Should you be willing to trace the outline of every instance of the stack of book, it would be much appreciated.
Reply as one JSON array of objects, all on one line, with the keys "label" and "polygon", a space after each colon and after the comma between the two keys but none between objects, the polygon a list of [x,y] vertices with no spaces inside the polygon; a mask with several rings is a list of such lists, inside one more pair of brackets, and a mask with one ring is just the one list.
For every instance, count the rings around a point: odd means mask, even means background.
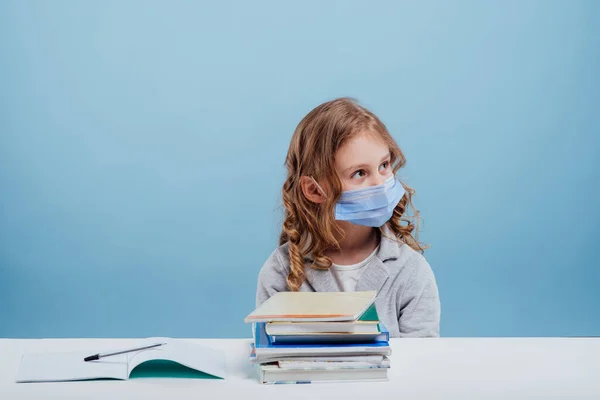
[{"label": "stack of book", "polygon": [[365,292],[280,292],[275,294],[245,318],[245,322],[252,323],[253,341],[251,345],[250,362],[256,365],[260,383],[305,383],[335,381],[370,381],[387,380],[387,372],[390,366],[391,349],[389,345],[389,332],[379,319],[374,303],[376,291]]}]

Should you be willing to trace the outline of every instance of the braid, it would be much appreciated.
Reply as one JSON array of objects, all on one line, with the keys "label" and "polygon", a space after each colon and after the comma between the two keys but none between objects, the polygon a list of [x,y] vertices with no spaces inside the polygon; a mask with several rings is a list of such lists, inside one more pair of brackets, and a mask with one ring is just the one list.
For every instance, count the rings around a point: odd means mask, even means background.
[{"label": "braid", "polygon": [[301,251],[302,247],[300,245],[305,240],[301,240],[301,235],[298,228],[299,222],[297,218],[297,210],[295,205],[291,198],[290,191],[286,190],[286,186],[290,185],[289,179],[284,186],[283,195],[283,202],[286,210],[280,238],[280,245],[289,241],[290,272],[287,278],[287,283],[289,291],[298,291],[305,278],[304,265],[304,256]]}]

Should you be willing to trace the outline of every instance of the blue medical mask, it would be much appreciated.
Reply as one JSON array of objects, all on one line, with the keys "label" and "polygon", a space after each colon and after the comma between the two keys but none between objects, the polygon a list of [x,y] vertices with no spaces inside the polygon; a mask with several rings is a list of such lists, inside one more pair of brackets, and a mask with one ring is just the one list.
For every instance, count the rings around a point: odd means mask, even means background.
[{"label": "blue medical mask", "polygon": [[335,219],[346,221],[359,225],[374,227],[382,227],[392,216],[395,208],[405,194],[405,191],[401,183],[392,175],[386,182],[380,185],[363,188],[354,190],[344,191],[341,196],[335,207]]}]

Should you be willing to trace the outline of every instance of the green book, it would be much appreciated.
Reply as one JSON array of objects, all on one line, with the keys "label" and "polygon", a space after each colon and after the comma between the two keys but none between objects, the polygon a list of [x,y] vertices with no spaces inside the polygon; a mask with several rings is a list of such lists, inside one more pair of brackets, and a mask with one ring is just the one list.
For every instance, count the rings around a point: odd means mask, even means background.
[{"label": "green book", "polygon": [[372,303],[366,311],[359,317],[358,321],[379,321],[379,319],[377,311],[374,303]]}]

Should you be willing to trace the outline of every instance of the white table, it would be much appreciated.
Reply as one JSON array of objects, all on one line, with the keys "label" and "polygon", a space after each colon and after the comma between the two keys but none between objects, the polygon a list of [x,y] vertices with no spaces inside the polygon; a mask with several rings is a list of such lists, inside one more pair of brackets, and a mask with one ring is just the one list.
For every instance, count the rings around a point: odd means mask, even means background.
[{"label": "white table", "polygon": [[107,345],[125,348],[137,342],[133,339],[0,339],[0,399],[47,398],[82,398],[115,399],[125,398],[206,399],[275,399],[284,400],[331,397],[336,400],[359,398],[368,400],[445,398],[450,399],[481,398],[490,399],[545,398],[568,399],[581,398],[600,399],[600,338],[444,338],[440,339],[393,339],[391,343],[393,350],[388,382],[293,385],[258,385],[247,359],[249,339],[194,339],[190,340],[226,351],[228,376],[226,380],[176,379],[136,379],[125,381],[97,381],[54,383],[36,383],[18,384],[14,382],[22,352],[70,350],[85,350]]}]

